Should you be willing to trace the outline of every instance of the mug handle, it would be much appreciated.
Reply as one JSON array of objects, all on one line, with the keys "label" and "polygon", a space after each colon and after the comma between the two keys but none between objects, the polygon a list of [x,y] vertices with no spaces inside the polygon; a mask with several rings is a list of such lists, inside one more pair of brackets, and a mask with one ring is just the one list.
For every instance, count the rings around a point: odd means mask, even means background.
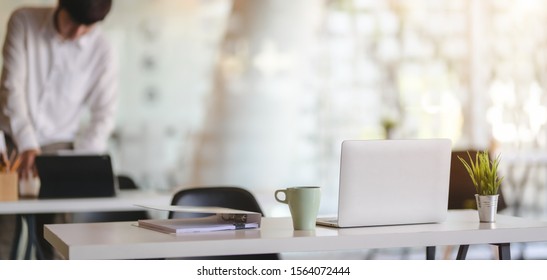
[{"label": "mug handle", "polygon": [[[286,190],[276,190],[275,193],[275,198],[278,202],[287,204],[288,203],[287,200],[287,195]],[[279,199],[278,197],[278,193],[284,193],[285,195],[285,199],[283,200]]]}]

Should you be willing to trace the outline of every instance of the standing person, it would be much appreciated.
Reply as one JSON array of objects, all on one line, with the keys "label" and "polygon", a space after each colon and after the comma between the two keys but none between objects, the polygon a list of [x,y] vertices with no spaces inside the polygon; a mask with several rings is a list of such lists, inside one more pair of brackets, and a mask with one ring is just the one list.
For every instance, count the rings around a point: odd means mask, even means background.
[{"label": "standing person", "polygon": [[[8,136],[8,140],[18,151],[23,161],[18,171],[20,178],[24,180],[37,175],[34,160],[37,155],[67,149],[97,153],[106,151],[107,141],[114,127],[117,95],[117,69],[114,51],[97,25],[107,16],[111,8],[112,0],[59,0],[56,7],[35,7],[21,8],[12,13],[8,23],[7,33],[3,48],[3,64],[0,85],[0,127]],[[39,237],[46,245],[46,258],[52,257],[52,252],[42,236],[42,225],[38,223]],[[82,122],[82,116],[89,116],[87,123]]]}]

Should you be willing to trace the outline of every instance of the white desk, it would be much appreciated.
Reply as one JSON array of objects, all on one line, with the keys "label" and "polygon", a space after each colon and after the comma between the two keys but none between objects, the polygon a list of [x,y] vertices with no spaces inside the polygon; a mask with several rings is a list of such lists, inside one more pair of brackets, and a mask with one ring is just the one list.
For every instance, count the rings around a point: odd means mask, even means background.
[{"label": "white desk", "polygon": [[[115,197],[95,198],[75,198],[53,199],[21,199],[17,201],[7,202],[0,202],[0,215],[11,214],[18,214],[15,237],[13,243],[10,258],[15,259],[19,248],[19,243],[23,220],[27,221],[27,232],[29,241],[26,246],[25,259],[30,258],[30,253],[31,247],[37,245],[38,241],[35,230],[34,214],[47,213],[66,213],[89,212],[106,212],[129,211],[140,211],[144,209],[134,205],[137,204],[144,204],[169,205],[172,198],[172,194],[137,190],[120,190]],[[38,258],[42,255],[36,246],[36,253]]]},{"label": "white desk", "polygon": [[62,224],[46,225],[44,233],[46,239],[67,259],[126,259],[188,257],[289,252],[309,252],[320,251],[422,246],[430,248],[442,245],[463,245],[465,252],[468,244],[508,244],[504,249],[509,249],[508,243],[517,242],[547,241],[547,223],[538,221],[509,216],[498,215],[496,224],[479,223],[477,211],[472,210],[450,210],[447,222],[436,224],[429,224],[341,229],[319,227],[311,232],[293,230],[290,218],[264,218],[260,229],[174,235],[162,233],[137,227],[131,222],[98,223],[84,224]]}]

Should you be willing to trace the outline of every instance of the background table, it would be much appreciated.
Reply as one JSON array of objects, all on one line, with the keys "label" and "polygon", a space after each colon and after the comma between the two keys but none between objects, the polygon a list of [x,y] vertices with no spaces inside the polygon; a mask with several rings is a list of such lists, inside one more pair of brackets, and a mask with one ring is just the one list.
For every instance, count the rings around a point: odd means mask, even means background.
[{"label": "background table", "polygon": [[293,231],[290,218],[263,218],[261,229],[242,230],[174,235],[162,233],[137,227],[134,222],[95,223],[83,224],[58,224],[45,226],[45,237],[66,259],[131,259],[189,257],[290,252],[309,252],[379,248],[454,245],[487,244],[508,244],[515,242],[547,241],[547,223],[539,221],[510,216],[498,215],[496,224],[479,223],[477,211],[473,210],[451,210],[445,223],[339,229],[318,226],[315,231]]},{"label": "background table", "polygon": [[[29,259],[31,248],[39,249],[38,240],[35,234],[35,229],[34,214],[47,213],[66,213],[89,212],[106,212],[129,211],[141,211],[144,209],[135,205],[137,204],[152,205],[169,205],[172,197],[171,193],[161,193],[149,191],[133,190],[120,190],[115,197],[95,198],[74,198],[52,199],[21,199],[17,201],[4,202],[0,202],[0,215],[13,214],[17,214],[15,237],[12,246],[10,258],[15,259],[19,250],[20,237],[22,232],[22,224],[26,221],[28,240],[25,251],[25,259]],[[41,251],[37,250],[36,255],[40,258]]]},{"label": "background table", "polygon": [[85,212],[98,212],[121,211],[137,211],[143,209],[134,205],[137,204],[150,204],[169,205],[172,195],[169,193],[161,193],[149,191],[133,190],[121,190],[115,197],[95,198],[74,198],[52,199],[21,199],[17,201],[0,202],[0,214],[27,214],[50,213]]}]

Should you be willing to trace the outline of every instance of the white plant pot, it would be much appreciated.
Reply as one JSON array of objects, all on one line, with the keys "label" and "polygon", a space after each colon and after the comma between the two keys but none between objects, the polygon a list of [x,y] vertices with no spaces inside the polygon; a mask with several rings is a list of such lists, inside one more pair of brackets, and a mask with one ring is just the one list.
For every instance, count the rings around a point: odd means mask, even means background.
[{"label": "white plant pot", "polygon": [[497,211],[498,199],[498,195],[481,195],[475,194],[476,202],[479,215],[479,219],[481,223],[494,223]]}]

